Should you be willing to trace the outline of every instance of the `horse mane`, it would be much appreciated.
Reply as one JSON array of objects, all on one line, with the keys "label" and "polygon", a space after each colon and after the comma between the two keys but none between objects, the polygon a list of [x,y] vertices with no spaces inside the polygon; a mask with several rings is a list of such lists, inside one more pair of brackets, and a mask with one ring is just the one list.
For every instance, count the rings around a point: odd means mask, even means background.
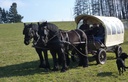
[{"label": "horse mane", "polygon": [[33,23],[31,23],[32,26],[31,27],[33,30],[38,31],[38,25]]},{"label": "horse mane", "polygon": [[60,28],[59,30],[58,26],[55,25],[55,24],[47,22],[44,22],[40,25],[44,27],[45,26],[47,26],[47,30],[48,28],[51,32],[56,34],[59,33]]}]

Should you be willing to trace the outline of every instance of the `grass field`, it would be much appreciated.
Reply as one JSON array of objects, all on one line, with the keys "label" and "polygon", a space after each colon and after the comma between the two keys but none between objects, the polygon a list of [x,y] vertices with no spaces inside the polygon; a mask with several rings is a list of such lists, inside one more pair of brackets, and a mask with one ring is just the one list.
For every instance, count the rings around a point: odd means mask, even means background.
[{"label": "grass field", "polygon": [[[73,63],[72,61],[72,66],[71,64],[70,69],[63,73],[59,72],[61,71],[53,72],[51,71],[47,72],[43,69],[39,69],[38,67],[39,63],[39,59],[37,54],[34,49],[34,48],[31,47],[32,44],[31,44],[27,46],[23,44],[24,37],[22,33],[23,28],[23,24],[22,23],[19,23],[15,24],[1,24],[0,27],[0,82],[95,82],[128,82],[128,71],[125,72],[124,75],[120,76],[119,77],[115,61],[115,54],[113,53],[107,53],[107,62],[103,65],[95,65],[96,63],[97,62],[93,61],[90,60],[88,68],[78,67],[77,68],[76,63]],[[76,27],[75,23],[73,22],[58,22],[60,23],[55,22],[53,23],[60,27],[60,29],[70,30],[71,29],[75,29]],[[122,44],[123,51],[127,53],[128,53],[128,32],[126,29],[125,34],[125,40],[124,44]],[[49,55],[49,60],[52,68],[52,58],[50,54]],[[126,65],[128,66],[128,58],[126,61]],[[91,56],[90,53],[89,56]]]}]

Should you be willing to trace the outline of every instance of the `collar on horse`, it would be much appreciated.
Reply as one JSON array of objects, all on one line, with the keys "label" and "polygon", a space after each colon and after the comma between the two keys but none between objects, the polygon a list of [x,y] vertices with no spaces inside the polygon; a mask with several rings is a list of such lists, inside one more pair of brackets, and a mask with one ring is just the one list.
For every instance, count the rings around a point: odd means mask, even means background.
[{"label": "collar on horse", "polygon": [[60,30],[61,38],[61,42],[65,42],[63,43],[69,42],[69,37],[67,32],[64,32],[66,36],[64,38],[64,36]]}]

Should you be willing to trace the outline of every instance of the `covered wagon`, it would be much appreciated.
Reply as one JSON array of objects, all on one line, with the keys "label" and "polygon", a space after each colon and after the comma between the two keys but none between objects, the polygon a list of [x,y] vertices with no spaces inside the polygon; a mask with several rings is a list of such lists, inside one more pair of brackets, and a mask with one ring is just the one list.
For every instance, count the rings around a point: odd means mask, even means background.
[{"label": "covered wagon", "polygon": [[116,55],[116,57],[118,57],[122,51],[122,49],[120,45],[124,42],[124,28],[123,24],[120,19],[119,19],[115,17],[107,17],[101,16],[85,15],[80,15],[76,17],[75,20],[75,21],[77,25],[78,30],[82,24],[85,19],[88,25],[89,25],[89,29],[91,29],[93,26],[93,24],[98,24],[96,25],[102,24],[104,28],[105,32],[104,30],[104,35],[102,43],[104,44],[102,44],[100,43],[95,41],[94,38],[93,33],[87,35],[88,37],[88,49],[89,53],[90,53],[96,56],[96,59],[97,63],[103,64],[105,63],[107,58],[106,55],[106,51],[110,51],[115,53]]}]

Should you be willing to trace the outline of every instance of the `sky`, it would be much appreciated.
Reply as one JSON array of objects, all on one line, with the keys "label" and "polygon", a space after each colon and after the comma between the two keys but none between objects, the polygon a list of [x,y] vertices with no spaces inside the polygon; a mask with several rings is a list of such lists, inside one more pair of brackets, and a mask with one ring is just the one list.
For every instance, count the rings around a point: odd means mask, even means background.
[{"label": "sky", "polygon": [[18,14],[22,15],[23,16],[25,17],[21,20],[24,22],[34,22],[49,21],[73,21],[74,19],[73,11],[75,2],[75,0],[0,0],[0,7],[6,9],[4,10],[9,10],[9,9],[13,2],[16,2],[17,4],[17,8]]}]

